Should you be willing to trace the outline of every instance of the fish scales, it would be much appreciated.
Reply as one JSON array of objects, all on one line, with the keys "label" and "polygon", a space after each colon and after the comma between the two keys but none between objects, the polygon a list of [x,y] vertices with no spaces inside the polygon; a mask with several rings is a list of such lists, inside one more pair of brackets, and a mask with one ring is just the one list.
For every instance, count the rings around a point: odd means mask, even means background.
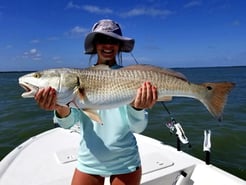
[{"label": "fish scales", "polygon": [[182,96],[181,92],[182,93],[188,95],[191,91],[187,92],[188,86],[190,86],[188,82],[168,75],[153,71],[128,70],[103,70],[99,71],[95,70],[87,70],[80,78],[80,83],[85,91],[86,97],[90,103],[101,105],[107,103],[114,104],[118,105],[118,102],[123,102],[128,103],[132,101],[136,95],[137,90],[143,82],[148,81],[150,82],[159,89],[158,93],[159,97],[170,95],[176,95],[174,94],[177,90],[176,94]]}]

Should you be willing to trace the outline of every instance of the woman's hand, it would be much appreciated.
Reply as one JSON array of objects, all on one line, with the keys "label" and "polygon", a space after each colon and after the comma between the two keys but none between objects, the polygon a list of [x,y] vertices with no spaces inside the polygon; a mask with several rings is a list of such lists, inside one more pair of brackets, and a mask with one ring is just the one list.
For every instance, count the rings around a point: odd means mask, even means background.
[{"label": "woman's hand", "polygon": [[59,117],[64,117],[68,116],[70,112],[70,108],[69,107],[61,106],[56,104],[57,99],[56,90],[50,87],[46,87],[48,88],[43,88],[38,91],[35,96],[35,99],[40,108],[44,109],[45,110],[56,110],[57,113]]},{"label": "woman's hand", "polygon": [[46,87],[48,88],[43,88],[38,91],[35,96],[35,99],[40,108],[44,109],[45,110],[55,110],[56,106],[56,93],[55,89],[54,89],[50,87]]},{"label": "woman's hand", "polygon": [[158,98],[157,88],[154,86],[149,82],[144,82],[141,87],[138,89],[136,98],[135,99],[130,105],[134,108],[137,109],[141,109],[152,108],[152,107],[156,102]]}]

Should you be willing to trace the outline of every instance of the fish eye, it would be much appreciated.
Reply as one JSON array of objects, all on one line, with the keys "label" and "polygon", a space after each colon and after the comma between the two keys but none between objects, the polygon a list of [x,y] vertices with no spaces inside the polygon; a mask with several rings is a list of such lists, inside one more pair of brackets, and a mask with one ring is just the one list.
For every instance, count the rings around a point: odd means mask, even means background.
[{"label": "fish eye", "polygon": [[36,73],[32,76],[36,78],[40,78],[41,76],[41,74],[40,73]]}]

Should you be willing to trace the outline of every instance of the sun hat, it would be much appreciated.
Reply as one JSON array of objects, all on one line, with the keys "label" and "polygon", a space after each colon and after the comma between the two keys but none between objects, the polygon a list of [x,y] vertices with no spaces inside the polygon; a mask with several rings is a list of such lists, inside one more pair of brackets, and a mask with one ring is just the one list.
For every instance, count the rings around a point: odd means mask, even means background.
[{"label": "sun hat", "polygon": [[122,32],[120,27],[118,23],[109,19],[104,19],[94,24],[93,28],[92,26],[92,31],[86,36],[84,44],[85,50],[85,54],[96,54],[95,42],[94,40],[96,36],[96,35],[100,35],[100,34],[111,37],[120,41],[121,44],[120,45],[119,51],[124,52],[131,52],[134,46],[134,39],[122,36]]}]

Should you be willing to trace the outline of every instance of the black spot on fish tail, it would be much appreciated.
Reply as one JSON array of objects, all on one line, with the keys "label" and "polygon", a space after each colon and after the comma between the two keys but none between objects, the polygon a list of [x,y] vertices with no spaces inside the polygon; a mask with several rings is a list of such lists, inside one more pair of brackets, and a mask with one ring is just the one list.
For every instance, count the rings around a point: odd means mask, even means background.
[{"label": "black spot on fish tail", "polygon": [[222,121],[222,115],[224,107],[227,101],[227,98],[230,92],[235,85],[235,83],[229,82],[218,82],[214,83],[206,83],[200,84],[206,88],[207,92],[204,97],[200,100],[205,105],[208,110],[218,121]]},{"label": "black spot on fish tail", "polygon": [[207,86],[207,90],[212,90],[213,88],[211,86]]}]

